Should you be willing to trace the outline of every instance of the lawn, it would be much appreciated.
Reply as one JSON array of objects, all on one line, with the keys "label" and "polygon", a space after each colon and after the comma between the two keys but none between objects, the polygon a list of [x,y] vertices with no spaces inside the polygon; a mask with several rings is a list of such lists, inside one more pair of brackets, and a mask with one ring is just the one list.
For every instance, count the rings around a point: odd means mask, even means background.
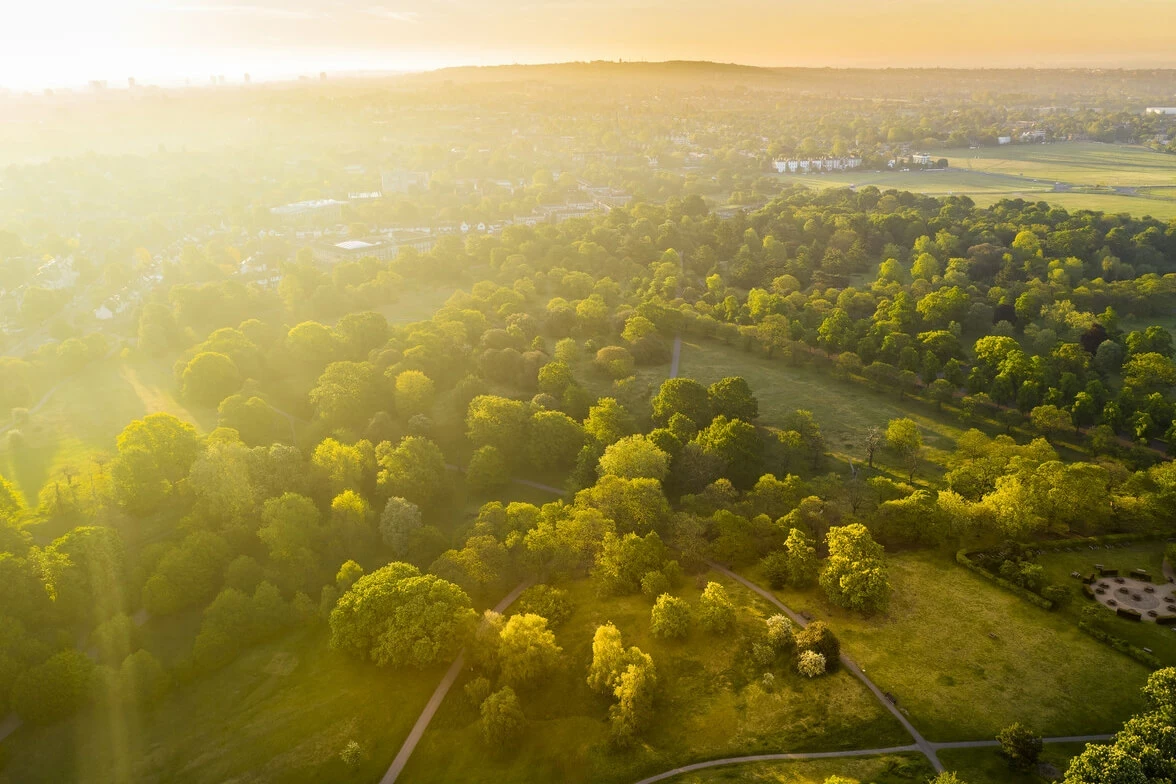
[{"label": "lawn", "polygon": [[22,447],[13,447],[7,438],[0,438],[0,473],[16,482],[30,503],[34,503],[41,488],[49,478],[71,467],[83,478],[94,468],[93,457],[114,454],[116,437],[130,421],[163,410],[195,424],[205,432],[216,425],[216,411],[191,408],[176,399],[174,381],[168,363],[112,359],[98,362],[74,376],[63,380],[41,410],[30,416],[28,424],[18,427],[26,440]]},{"label": "lawn", "polygon": [[[1083,595],[1081,581],[1070,576],[1075,571],[1085,575],[1094,572],[1096,562],[1110,568],[1117,568],[1124,575],[1132,569],[1141,568],[1149,571],[1155,581],[1163,582],[1162,566],[1164,542],[1156,541],[1093,551],[1083,547],[1076,552],[1047,552],[1038,558],[1038,562],[1043,566],[1045,582],[1069,586],[1075,595],[1074,600],[1059,612],[1076,624],[1079,620],[1082,609],[1093,602]],[[1151,623],[1134,622],[1108,615],[1106,630],[1112,635],[1126,640],[1135,646],[1150,648],[1165,666],[1176,666],[1176,633],[1171,628]]]},{"label": "lawn", "polygon": [[[743,376],[759,401],[760,413],[759,424],[779,427],[787,415],[800,408],[812,411],[826,439],[827,451],[840,459],[864,460],[862,441],[865,433],[872,425],[884,429],[891,419],[908,417],[918,422],[926,444],[923,471],[928,463],[943,465],[955,446],[955,441],[966,429],[952,413],[936,410],[934,406],[909,397],[901,399],[893,392],[878,391],[861,382],[837,379],[825,367],[797,367],[766,357],[758,352],[747,352],[713,341],[683,342],[679,374],[708,385],[726,376]],[[885,454],[883,449],[877,456],[876,465],[885,465],[890,458],[895,470],[905,481],[906,473],[899,460]]]},{"label": "lawn", "polygon": [[822,784],[830,776],[837,775],[872,784],[920,784],[935,774],[929,763],[921,754],[896,754],[884,756],[827,760],[767,762],[736,765],[704,770],[683,775],[671,780],[676,784],[714,784],[720,782],[729,782],[733,784]]},{"label": "lawn", "polygon": [[[996,747],[966,749],[947,749],[939,751],[937,755],[946,768],[957,773],[961,779],[969,784],[1042,784],[1049,780],[1033,772],[1012,771]],[[1087,744],[1081,743],[1060,743],[1045,745],[1040,761],[1051,765],[1064,775],[1072,758],[1082,752]]]},{"label": "lawn", "polygon": [[[226,782],[266,782],[379,781],[446,667],[442,666],[421,672],[383,670],[329,650],[323,629],[299,632],[250,650],[221,670],[182,687],[153,711],[106,711],[99,708],[52,727],[20,730],[0,746],[5,763],[0,773],[0,782]],[[364,746],[368,758],[358,770],[348,770],[339,759],[339,752],[352,738]]]},{"label": "lawn", "polygon": [[[847,651],[881,688],[894,694],[917,728],[933,741],[990,739],[1006,725],[1020,720],[1047,737],[1112,732],[1143,705],[1139,690],[1149,674],[1145,667],[1080,632],[1069,617],[1041,610],[956,565],[947,553],[899,553],[888,560],[893,590],[889,609],[880,617],[869,619],[828,606],[817,590],[777,592],[783,601],[794,609],[828,620]],[[754,568],[748,575],[766,585]]]},{"label": "lawn", "polygon": [[[951,166],[945,171],[858,171],[803,175],[778,175],[781,185],[798,184],[816,188],[874,185],[884,190],[890,188],[937,196],[968,195],[981,207],[1006,198],[1023,198],[1030,201],[1044,200],[1072,211],[1084,209],[1152,216],[1163,221],[1176,216],[1176,198],[1164,187],[1176,184],[1176,157],[1138,146],[1080,142],[1053,143],[934,151],[934,156],[947,158]],[[1055,182],[1067,189],[1055,191]]]},{"label": "lawn", "polygon": [[[726,584],[739,613],[739,630],[719,639],[694,629],[685,641],[659,641],[648,633],[650,601],[643,596],[597,599],[590,580],[568,585],[576,606],[573,616],[555,632],[563,651],[564,666],[549,681],[519,695],[529,724],[517,747],[500,754],[490,753],[480,737],[475,711],[461,691],[469,673],[450,692],[405,771],[405,780],[416,782],[610,781],[629,782],[684,764],[708,759],[759,753],[886,747],[910,743],[909,736],[856,679],[842,671],[809,682],[777,666],[775,687],[766,691],[759,682],[762,669],[752,664],[740,639],[772,611],[768,604],[748,590],[712,575]],[[594,629],[611,620],[622,632],[626,645],[637,645],[653,658],[659,677],[656,718],[639,745],[630,751],[616,751],[608,740],[607,714],[610,700],[591,691],[585,681]],[[691,578],[679,594],[695,605],[701,592]]]}]

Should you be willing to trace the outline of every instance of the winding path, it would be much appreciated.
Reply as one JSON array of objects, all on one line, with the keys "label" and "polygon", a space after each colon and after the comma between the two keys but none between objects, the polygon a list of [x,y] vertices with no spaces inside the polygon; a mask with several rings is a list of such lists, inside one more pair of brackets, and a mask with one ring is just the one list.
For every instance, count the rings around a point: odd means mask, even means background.
[{"label": "winding path", "polygon": [[[381,784],[394,784],[404,768],[436,712],[463,669],[465,652],[463,649],[450,666],[420,715],[391,765],[381,780]],[[494,607],[494,611],[501,612],[511,605],[531,582],[525,581],[517,586]]]},{"label": "winding path", "polygon": [[[915,741],[915,750],[922,752],[929,759],[936,772],[941,772],[945,769],[937,758],[935,745],[924,738],[907,718],[865,674],[863,670],[843,652],[840,657],[841,665],[863,682],[878,700],[903,726]],[[780,609],[799,626],[806,627],[808,622],[781,602],[775,595],[718,563],[706,561],[711,568],[735,580],[759,595]]]}]

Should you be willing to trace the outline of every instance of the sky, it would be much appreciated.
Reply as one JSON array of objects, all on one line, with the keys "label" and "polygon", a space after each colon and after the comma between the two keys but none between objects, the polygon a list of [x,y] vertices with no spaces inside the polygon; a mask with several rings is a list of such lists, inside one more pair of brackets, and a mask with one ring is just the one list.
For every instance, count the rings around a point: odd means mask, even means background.
[{"label": "sky", "polygon": [[708,60],[770,66],[897,67],[918,66],[1007,67],[1011,66],[1176,67],[1176,0],[705,0],[17,0],[0,6],[0,87],[24,89],[81,84],[96,78],[123,85],[132,75],[141,83],[207,82],[214,73],[239,82],[248,71],[254,80],[360,70],[424,70],[447,66],[594,60]]}]

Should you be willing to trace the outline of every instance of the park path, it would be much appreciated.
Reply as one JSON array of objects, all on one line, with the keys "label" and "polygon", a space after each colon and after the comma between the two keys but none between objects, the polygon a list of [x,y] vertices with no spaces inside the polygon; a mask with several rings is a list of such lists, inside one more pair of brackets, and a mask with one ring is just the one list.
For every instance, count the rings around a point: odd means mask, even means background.
[{"label": "park path", "polygon": [[[436,712],[463,669],[465,652],[464,648],[450,666],[417,720],[390,767],[381,780],[381,784],[394,784],[404,768]],[[531,582],[525,581],[518,585],[493,608],[495,612],[502,612],[513,603]]]},{"label": "park path", "polygon": [[[866,685],[876,698],[903,726],[915,741],[916,750],[922,752],[930,761],[937,772],[941,772],[945,769],[938,759],[934,745],[923,737],[907,718],[866,675],[862,669],[843,652],[840,657],[840,662],[845,668]],[[806,620],[781,602],[775,595],[718,563],[706,561],[711,568],[735,580],[764,598],[782,611],[795,623],[803,628],[809,624]]]}]

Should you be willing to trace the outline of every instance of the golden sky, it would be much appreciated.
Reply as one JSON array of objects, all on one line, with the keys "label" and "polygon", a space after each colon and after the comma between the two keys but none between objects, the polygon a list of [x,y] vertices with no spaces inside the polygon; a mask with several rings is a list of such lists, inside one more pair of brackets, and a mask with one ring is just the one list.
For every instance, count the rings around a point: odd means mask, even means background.
[{"label": "golden sky", "polygon": [[434,68],[446,65],[545,62],[596,59],[701,59],[761,65],[834,66],[1176,66],[1176,0],[827,0],[399,0],[31,0],[0,11],[0,86],[28,87],[81,82],[93,78],[173,81],[185,76],[204,81],[211,72],[237,79],[247,70],[257,78],[325,70]]}]

